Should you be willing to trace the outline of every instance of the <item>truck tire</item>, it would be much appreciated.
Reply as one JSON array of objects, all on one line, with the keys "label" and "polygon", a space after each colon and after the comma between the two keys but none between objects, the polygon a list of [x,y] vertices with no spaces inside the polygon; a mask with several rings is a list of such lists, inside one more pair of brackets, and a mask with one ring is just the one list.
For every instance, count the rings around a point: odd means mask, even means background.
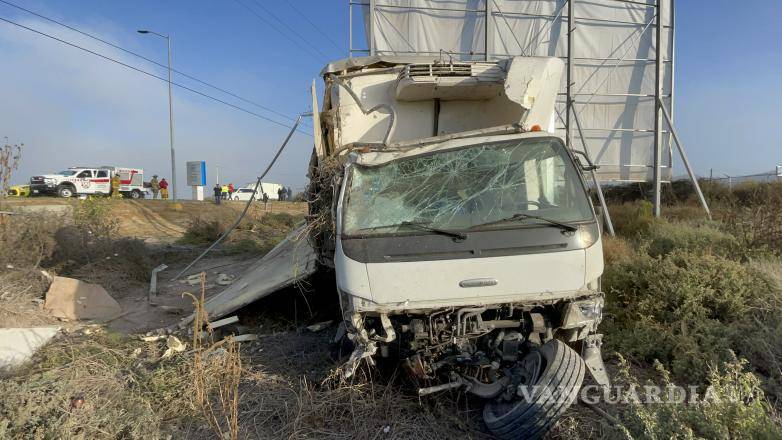
[{"label": "truck tire", "polygon": [[551,340],[538,349],[541,359],[541,364],[536,387],[530,387],[530,399],[519,398],[513,401],[493,401],[486,404],[483,413],[483,419],[492,434],[501,439],[538,439],[543,437],[567,408],[575,401],[584,378],[585,365],[578,353],[559,340]]},{"label": "truck tire", "polygon": [[75,192],[74,188],[69,185],[62,185],[58,187],[57,193],[59,197],[68,198],[75,196]]},{"label": "truck tire", "polygon": [[142,198],[142,195],[140,191],[135,189],[130,192],[130,198],[133,199],[138,199]]}]

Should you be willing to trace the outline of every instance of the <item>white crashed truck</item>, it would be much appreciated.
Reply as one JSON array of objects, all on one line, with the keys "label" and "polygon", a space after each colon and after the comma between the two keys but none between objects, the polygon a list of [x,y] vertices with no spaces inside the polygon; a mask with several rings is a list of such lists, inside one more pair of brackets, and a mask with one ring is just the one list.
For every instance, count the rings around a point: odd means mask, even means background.
[{"label": "white crashed truck", "polygon": [[[564,64],[556,58],[516,58],[494,62],[451,62],[436,58],[367,57],[329,64],[323,72],[326,88],[323,110],[315,120],[324,129],[316,144],[311,175],[318,175],[329,161],[336,161],[333,236],[326,230],[314,242],[322,262],[333,266],[348,336],[356,347],[346,368],[351,371],[361,359],[396,358],[419,385],[420,396],[458,388],[487,400],[483,414],[487,427],[499,438],[541,438],[576,397],[588,369],[600,385],[609,385],[600,354],[601,336],[597,331],[604,304],[599,282],[603,269],[601,230],[581,172],[593,166],[553,135],[556,99]],[[315,187],[311,190],[320,193],[329,189]],[[316,210],[311,219],[324,216]]]},{"label": "white crashed truck", "polygon": [[421,396],[457,388],[486,400],[483,418],[492,434],[500,438],[540,438],[576,398],[587,370],[601,386],[609,386],[601,357],[601,335],[596,331],[604,309],[600,280],[603,270],[601,230],[581,171],[593,169],[585,155],[579,156],[554,134],[555,104],[564,65],[559,59],[525,57],[492,62],[452,62],[435,57],[371,57],[335,61],[324,69],[325,99],[320,112],[313,86],[313,118],[315,145],[310,167],[308,222],[255,264],[241,278],[205,304],[211,318],[223,316],[323,268],[333,269],[344,321],[337,337],[346,336],[352,343],[352,353],[343,370],[349,376],[361,362],[398,361],[414,380]]}]

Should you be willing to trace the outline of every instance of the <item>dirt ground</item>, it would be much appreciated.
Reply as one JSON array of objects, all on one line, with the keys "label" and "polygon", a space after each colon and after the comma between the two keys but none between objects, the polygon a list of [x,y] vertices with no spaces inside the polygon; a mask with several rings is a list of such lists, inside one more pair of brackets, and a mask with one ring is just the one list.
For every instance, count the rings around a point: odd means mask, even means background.
[{"label": "dirt ground", "polygon": [[[146,243],[156,263],[165,264],[169,267],[158,275],[158,294],[149,297],[149,283],[124,279],[118,282],[109,274],[90,274],[99,280],[108,280],[103,285],[124,310],[120,316],[101,323],[113,330],[128,334],[141,333],[172,326],[193,312],[193,302],[183,292],[196,293],[199,287],[187,283],[186,279],[171,280],[200,253],[201,248],[176,243],[195,219],[228,223],[236,218],[245,206],[244,202],[227,201],[218,206],[210,202],[181,201],[176,204],[160,200],[118,200],[111,203],[111,214],[118,222],[118,232],[121,237],[140,239]],[[208,255],[189,270],[188,275],[206,272],[206,299],[224,290],[214,282],[219,274],[225,274],[236,280],[249,265],[261,256],[249,253],[229,254],[217,251]],[[10,300],[13,292],[0,292],[7,300],[0,303],[0,323],[4,327],[56,324],[71,328],[77,327],[79,323],[69,323],[53,318],[42,311],[40,302],[20,301],[14,302]],[[37,197],[4,200],[5,209],[43,215],[68,216],[79,201],[57,198]],[[266,207],[260,203],[252,204],[247,217],[259,218],[268,213],[284,213],[301,216],[306,210],[306,204],[293,202],[270,202]],[[36,272],[18,276],[19,281],[7,289],[30,289],[21,285],[44,281],[44,276]]]},{"label": "dirt ground", "polygon": [[[190,223],[196,218],[207,220],[219,220],[233,218],[239,215],[246,203],[239,201],[224,201],[219,205],[206,201],[182,201],[174,203],[168,201],[140,199],[142,200],[120,200],[112,202],[112,213],[119,222],[119,232],[122,236],[142,239],[149,243],[172,243],[180,238]],[[11,210],[26,212],[41,212],[46,211],[58,214],[68,214],[77,203],[79,199],[66,199],[50,197],[35,197],[31,198],[13,198],[4,200],[4,205]],[[283,213],[303,215],[306,211],[306,204],[301,202],[269,202],[266,206],[259,202],[254,202],[249,211],[249,215],[259,216],[265,213]]]}]

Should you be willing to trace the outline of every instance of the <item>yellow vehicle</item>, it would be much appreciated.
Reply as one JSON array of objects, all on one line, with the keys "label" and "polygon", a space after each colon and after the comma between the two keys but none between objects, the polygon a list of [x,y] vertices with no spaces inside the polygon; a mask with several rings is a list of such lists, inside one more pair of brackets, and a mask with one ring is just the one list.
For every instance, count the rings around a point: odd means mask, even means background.
[{"label": "yellow vehicle", "polygon": [[14,185],[9,188],[8,193],[9,196],[20,197],[30,197],[30,185]]}]

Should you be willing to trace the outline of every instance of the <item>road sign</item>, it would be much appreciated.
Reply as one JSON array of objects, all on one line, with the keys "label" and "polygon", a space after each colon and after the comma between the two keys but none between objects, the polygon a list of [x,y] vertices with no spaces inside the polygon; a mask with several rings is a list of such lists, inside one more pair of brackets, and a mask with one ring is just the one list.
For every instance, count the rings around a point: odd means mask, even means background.
[{"label": "road sign", "polygon": [[189,161],[186,163],[187,169],[187,186],[206,186],[206,166],[205,161]]}]

